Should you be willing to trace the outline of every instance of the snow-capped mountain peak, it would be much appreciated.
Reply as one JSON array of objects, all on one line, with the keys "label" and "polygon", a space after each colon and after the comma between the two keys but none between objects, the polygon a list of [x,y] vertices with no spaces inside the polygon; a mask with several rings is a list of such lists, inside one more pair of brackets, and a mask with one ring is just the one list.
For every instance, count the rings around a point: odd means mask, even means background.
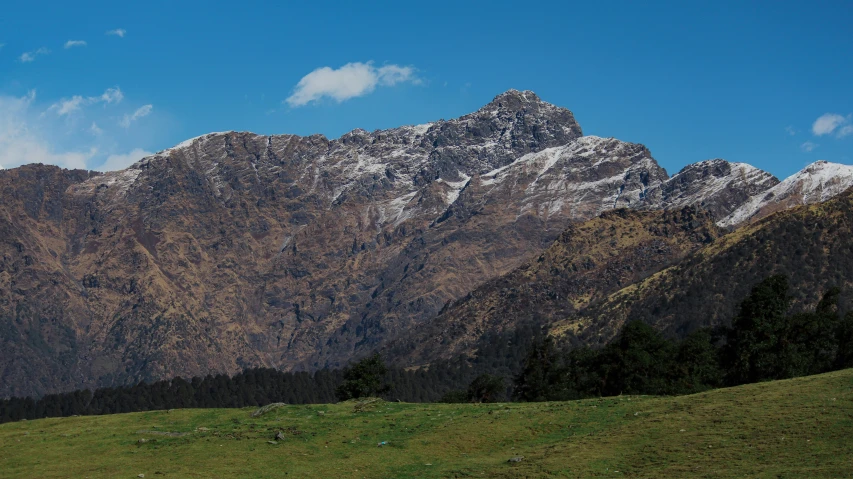
[{"label": "snow-capped mountain peak", "polygon": [[755,220],[781,210],[804,204],[816,203],[828,200],[853,186],[853,166],[823,161],[816,161],[773,187],[754,195],[729,215],[717,223],[720,226],[727,227]]}]

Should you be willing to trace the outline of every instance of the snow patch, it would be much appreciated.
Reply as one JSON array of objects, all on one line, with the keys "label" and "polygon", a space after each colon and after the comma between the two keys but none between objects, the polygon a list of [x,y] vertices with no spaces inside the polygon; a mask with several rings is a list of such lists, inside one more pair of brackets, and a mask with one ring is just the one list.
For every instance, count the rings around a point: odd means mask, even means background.
[{"label": "snow patch", "polygon": [[418,193],[418,191],[414,191],[386,202],[375,205],[378,216],[376,223],[376,228],[379,229],[384,225],[391,223],[395,227],[413,216],[413,209],[406,210],[406,207]]},{"label": "snow patch", "polygon": [[411,127],[413,132],[417,135],[423,135],[435,124],[433,123],[427,123],[423,124],[417,125]]},{"label": "snow patch", "polygon": [[233,131],[213,132],[205,134],[192,138],[186,140],[170,148],[168,148],[157,153],[158,155],[165,154],[175,151],[190,147],[198,140],[205,140],[210,139],[210,137],[218,136],[232,133],[236,133],[232,130]]},{"label": "snow patch", "polygon": [[452,205],[458,198],[461,191],[470,182],[471,178],[467,175],[463,173],[459,172],[458,174],[463,178],[461,181],[454,182],[446,181],[442,179],[437,180],[439,183],[443,183],[449,186],[450,190],[445,193],[445,199],[448,205]]}]

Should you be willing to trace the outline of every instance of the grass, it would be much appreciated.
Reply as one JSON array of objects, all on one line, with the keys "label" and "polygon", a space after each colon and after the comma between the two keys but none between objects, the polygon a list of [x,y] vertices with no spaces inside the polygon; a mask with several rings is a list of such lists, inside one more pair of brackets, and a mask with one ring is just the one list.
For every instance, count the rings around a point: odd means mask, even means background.
[{"label": "grass", "polygon": [[[252,419],[253,409],[174,410],[93,417],[55,418],[0,425],[0,478],[134,478],[143,473],[146,478],[243,477],[247,478],[428,477],[536,478],[541,477],[853,477],[853,369],[816,376],[744,386],[681,397],[629,396],[568,402],[474,405],[415,404],[378,402],[361,406],[351,402],[332,405],[284,406]],[[286,439],[269,443],[280,430]],[[506,462],[513,456],[525,456],[521,462]]]}]

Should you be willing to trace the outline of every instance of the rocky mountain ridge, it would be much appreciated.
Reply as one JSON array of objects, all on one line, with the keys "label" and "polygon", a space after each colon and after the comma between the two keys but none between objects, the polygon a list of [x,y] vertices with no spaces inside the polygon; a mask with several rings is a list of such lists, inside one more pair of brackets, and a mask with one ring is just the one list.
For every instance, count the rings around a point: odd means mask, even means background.
[{"label": "rocky mountain ridge", "polygon": [[746,222],[754,222],[773,213],[791,208],[795,206],[824,202],[838,195],[853,186],[853,166],[821,161],[809,165],[804,169],[767,189],[755,193],[727,216],[723,218],[717,223],[721,226],[733,227]]},{"label": "rocky mountain ridge", "polygon": [[5,232],[0,243],[0,338],[4,352],[0,358],[0,395],[28,394],[220,371],[231,372],[250,366],[310,369],[343,365],[351,357],[413,330],[480,284],[509,272],[546,249],[567,227],[615,208],[666,209],[697,203],[723,218],[778,180],[768,174],[719,160],[669,177],[643,145],[584,135],[570,111],[541,101],[534,93],[514,91],[503,93],[477,112],[452,120],[371,132],[357,129],[337,139],[228,132],[204,135],[145,158],[128,169],[110,173],[68,172],[53,167],[27,166],[0,172],[0,227]]}]

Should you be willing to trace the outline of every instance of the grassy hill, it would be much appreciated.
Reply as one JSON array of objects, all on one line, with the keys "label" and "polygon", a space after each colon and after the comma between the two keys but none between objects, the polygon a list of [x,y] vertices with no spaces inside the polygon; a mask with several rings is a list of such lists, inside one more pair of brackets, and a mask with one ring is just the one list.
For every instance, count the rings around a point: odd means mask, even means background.
[{"label": "grassy hill", "polygon": [[[853,477],[853,369],[816,376],[744,386],[681,397],[620,397],[557,403],[462,405],[350,402],[333,405],[284,406],[253,419],[253,409],[178,410],[103,416],[37,420],[0,425],[0,478],[109,477],[113,478],[224,477],[271,478],[326,477],[745,477]],[[269,443],[280,430],[285,438]],[[507,462],[514,456],[524,456],[521,462]]]}]

